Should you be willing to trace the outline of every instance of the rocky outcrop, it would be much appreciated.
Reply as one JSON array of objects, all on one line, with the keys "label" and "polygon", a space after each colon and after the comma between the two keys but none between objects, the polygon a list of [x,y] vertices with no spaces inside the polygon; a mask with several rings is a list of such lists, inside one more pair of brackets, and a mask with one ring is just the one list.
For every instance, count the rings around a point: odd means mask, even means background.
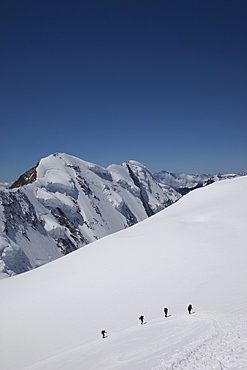
[{"label": "rocky outcrop", "polygon": [[25,185],[33,183],[37,178],[37,170],[36,170],[39,164],[38,162],[37,165],[24,173],[24,174],[19,177],[17,181],[14,182],[10,187],[10,189],[18,188]]},{"label": "rocky outcrop", "polygon": [[106,168],[79,159],[65,154],[57,153],[41,160],[35,167],[21,176],[11,187],[0,192],[0,273],[2,270],[2,276],[9,276],[29,270],[69,253],[107,235],[131,226],[158,212],[182,196],[170,187],[160,186],[146,167],[135,161],[129,161],[120,165],[112,165]]}]

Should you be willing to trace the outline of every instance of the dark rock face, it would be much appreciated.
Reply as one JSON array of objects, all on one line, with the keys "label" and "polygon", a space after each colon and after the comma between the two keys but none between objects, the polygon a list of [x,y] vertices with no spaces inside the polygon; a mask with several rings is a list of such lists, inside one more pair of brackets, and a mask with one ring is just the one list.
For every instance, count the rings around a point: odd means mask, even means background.
[{"label": "dark rock face", "polygon": [[148,203],[148,196],[145,189],[142,185],[138,178],[134,173],[128,164],[126,163],[130,176],[132,179],[134,183],[140,190],[140,198],[144,207],[145,210],[148,217],[152,216],[155,212],[153,211]]},{"label": "dark rock face", "polygon": [[24,174],[19,177],[18,180],[13,183],[10,188],[11,189],[17,188],[34,182],[37,178],[37,172],[36,170],[39,164],[38,162],[37,165],[24,173]]},{"label": "dark rock face", "polygon": [[29,240],[27,233],[27,224],[34,230],[38,230],[44,234],[45,234],[45,230],[43,228],[42,223],[37,216],[36,211],[34,207],[29,200],[27,196],[18,189],[16,192],[0,192],[1,205],[2,205],[4,210],[3,213],[5,218],[4,225],[4,231],[6,235],[16,242],[16,235],[20,234]]}]

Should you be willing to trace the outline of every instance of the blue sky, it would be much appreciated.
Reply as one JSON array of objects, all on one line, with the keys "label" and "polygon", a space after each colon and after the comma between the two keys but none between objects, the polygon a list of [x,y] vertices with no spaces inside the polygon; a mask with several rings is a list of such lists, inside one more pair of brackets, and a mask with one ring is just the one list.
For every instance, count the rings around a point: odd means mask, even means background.
[{"label": "blue sky", "polygon": [[119,164],[131,159],[141,162],[154,172],[164,169],[173,172],[200,173],[247,171],[247,0],[84,0],[11,0],[1,0],[0,5],[0,63],[1,67],[0,84],[1,135],[0,156],[0,180],[14,180],[44,157],[56,152],[64,152],[105,167],[113,163]]}]

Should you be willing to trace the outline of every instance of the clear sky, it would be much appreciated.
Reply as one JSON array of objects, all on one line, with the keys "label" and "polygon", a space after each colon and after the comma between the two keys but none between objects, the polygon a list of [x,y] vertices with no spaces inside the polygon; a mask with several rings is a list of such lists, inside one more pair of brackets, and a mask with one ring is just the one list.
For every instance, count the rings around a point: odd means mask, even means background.
[{"label": "clear sky", "polygon": [[131,159],[141,162],[153,172],[164,170],[175,172],[200,173],[247,171],[247,0],[34,0],[0,0],[0,109],[1,131],[0,158],[0,180],[14,180],[44,157],[56,152],[63,152],[106,167],[114,163],[118,164]]}]

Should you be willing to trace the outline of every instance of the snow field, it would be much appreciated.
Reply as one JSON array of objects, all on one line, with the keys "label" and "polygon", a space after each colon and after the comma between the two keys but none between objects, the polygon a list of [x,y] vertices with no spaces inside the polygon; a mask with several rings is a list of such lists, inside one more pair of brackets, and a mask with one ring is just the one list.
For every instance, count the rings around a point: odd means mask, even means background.
[{"label": "snow field", "polygon": [[213,312],[190,315],[184,314],[151,320],[144,325],[137,325],[113,334],[109,333],[107,338],[97,340],[47,359],[25,368],[25,370],[60,369],[68,370],[72,368],[78,369],[81,367],[96,370],[106,369],[131,370],[151,369],[156,370],[179,370],[200,369],[204,370],[233,369],[247,369],[247,343],[246,339],[247,329],[246,317],[242,316],[234,317]]},{"label": "snow field", "polygon": [[[247,177],[213,184],[205,188],[194,191],[169,208],[130,228],[108,236],[60,259],[30,272],[1,281],[0,294],[4,298],[1,303],[1,342],[0,365],[5,370],[65,370],[70,369],[113,370],[228,369],[246,369],[247,347],[246,335],[247,319],[246,259],[247,255],[247,232],[246,228],[247,210]],[[187,307],[191,302],[196,313],[188,316]],[[138,318],[143,314],[148,323],[141,327]],[[103,328],[108,332],[108,337],[102,340],[100,333]],[[163,318],[163,309],[167,305],[170,317]]]}]

